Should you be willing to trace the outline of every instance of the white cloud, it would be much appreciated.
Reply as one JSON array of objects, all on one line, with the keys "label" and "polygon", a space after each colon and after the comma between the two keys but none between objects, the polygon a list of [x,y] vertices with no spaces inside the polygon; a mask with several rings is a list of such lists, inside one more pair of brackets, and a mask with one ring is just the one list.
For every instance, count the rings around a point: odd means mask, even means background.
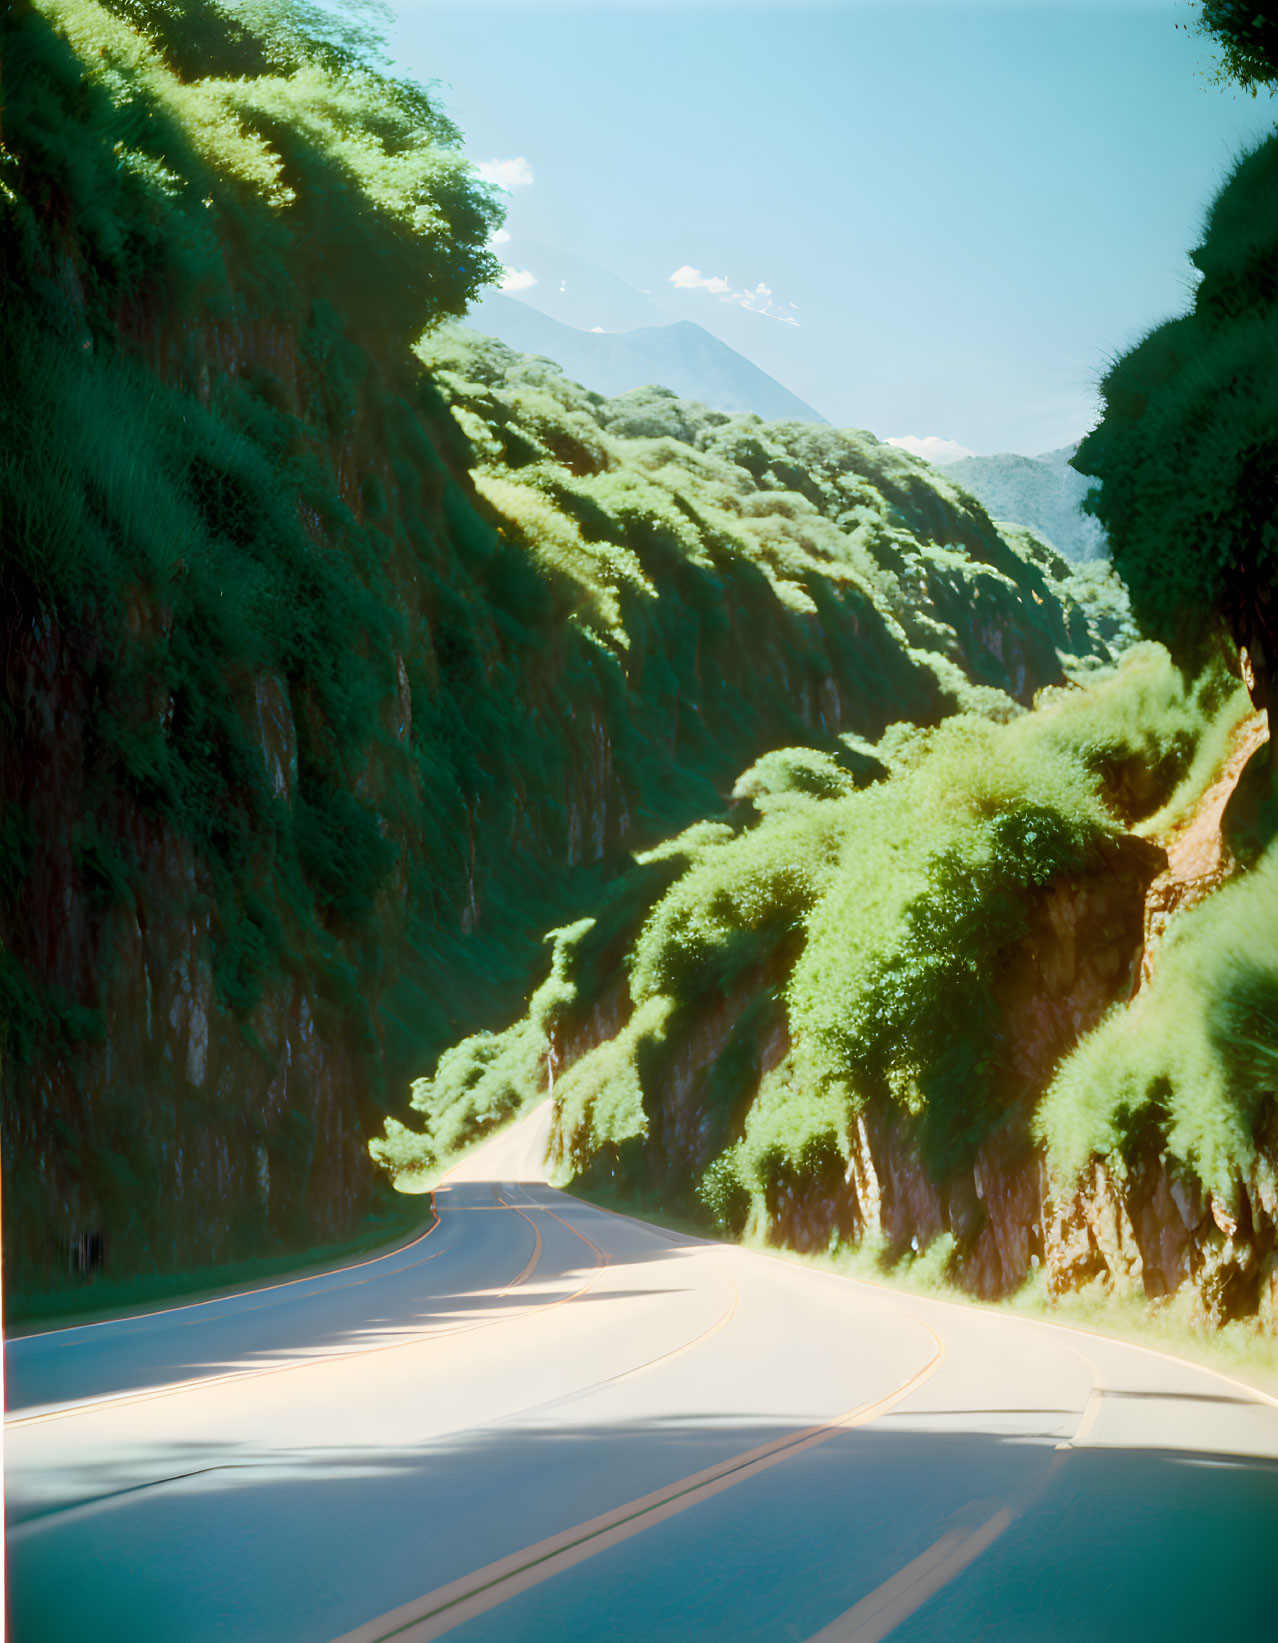
[{"label": "white cloud", "polygon": [[509,242],[511,238],[511,234],[504,228],[498,228],[490,238],[488,242],[489,249],[494,249]]},{"label": "white cloud", "polygon": [[516,269],[504,265],[499,289],[504,292],[516,292],[530,288],[538,283],[535,275],[531,272]]},{"label": "white cloud", "polygon": [[494,159],[476,163],[476,169],[483,179],[507,189],[531,185],[535,178],[530,162],[522,156],[506,159]]},{"label": "white cloud", "polygon": [[669,283],[682,290],[703,290],[722,301],[732,303],[790,325],[799,325],[793,314],[786,314],[778,310],[773,303],[774,292],[766,283],[760,282],[753,288],[748,287],[740,291],[734,290],[724,276],[704,276],[699,269],[684,264],[669,276]]},{"label": "white cloud", "polygon": [[913,455],[920,457],[936,465],[944,465],[978,453],[952,440],[934,435],[930,436],[907,436],[886,439],[885,443],[902,449]]},{"label": "white cloud", "polygon": [[605,329],[601,326],[592,326],[590,329],[591,333],[596,334],[606,334]]},{"label": "white cloud", "polygon": [[683,265],[669,276],[669,282],[679,289],[704,289],[713,294],[726,294],[730,292],[730,287],[725,277],[704,277],[699,270],[688,265]]}]

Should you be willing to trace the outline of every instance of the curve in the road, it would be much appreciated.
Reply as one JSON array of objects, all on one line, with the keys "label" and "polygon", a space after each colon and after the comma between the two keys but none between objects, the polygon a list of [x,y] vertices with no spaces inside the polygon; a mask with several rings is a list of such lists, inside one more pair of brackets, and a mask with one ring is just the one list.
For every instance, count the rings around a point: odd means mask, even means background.
[{"label": "curve in the road", "polygon": [[[1272,1634],[1266,1558],[1278,1526],[1278,1418],[1264,1395],[1171,1358],[1058,1326],[890,1292],[767,1255],[673,1234],[553,1193],[526,1125],[492,1141],[442,1184],[430,1259],[419,1251],[157,1317],[9,1344],[29,1390],[49,1362],[84,1396],[73,1408],[26,1410],[7,1424],[14,1643],[215,1643],[328,1643],[335,1637],[408,1643],[452,1632],[460,1643],[668,1643],[687,1637],[733,1643],[1017,1643],[1198,1638],[1211,1626],[1247,1643]],[[1222,1589],[1222,1558],[1241,1571]]]},{"label": "curve in the road", "polygon": [[[282,1362],[183,1379],[127,1392],[109,1392],[72,1400],[28,1414],[16,1414],[6,1419],[6,1426],[22,1427],[66,1418],[102,1404],[138,1403],[173,1396],[195,1387],[296,1372],[331,1363],[382,1353],[514,1322],[528,1314],[523,1313],[471,1323],[419,1331],[386,1343],[294,1362]],[[494,1292],[494,1299],[504,1299],[528,1283],[538,1268],[542,1250],[542,1234],[524,1208],[502,1197],[494,1186],[494,1208],[510,1209],[528,1224],[533,1234],[533,1250],[519,1273]],[[537,1305],[533,1310],[549,1311],[590,1291],[608,1263],[608,1257],[586,1236],[544,1205],[527,1205],[547,1213],[590,1248],[596,1258],[592,1276],[570,1293]],[[438,1258],[440,1251],[394,1269],[396,1276]],[[26,1342],[44,1341],[48,1336],[72,1334],[72,1328],[21,1337]],[[483,1206],[470,1205],[448,1211],[450,1215],[475,1212]],[[187,1303],[176,1310],[188,1310],[194,1305],[216,1306],[217,1300],[203,1303]],[[328,1286],[323,1293],[329,1296],[350,1285]],[[97,1330],[104,1325],[100,1322],[80,1327]],[[236,1292],[235,1300],[242,1294],[259,1294],[259,1290]],[[137,1316],[154,1319],[155,1312]],[[135,1322],[135,1316],[118,1322]],[[356,1267],[373,1264],[361,1261]],[[338,1273],[352,1269],[336,1268]]]},{"label": "curve in the road", "polygon": [[848,1430],[880,1418],[936,1372],[944,1353],[944,1342],[930,1330],[937,1347],[932,1357],[902,1384],[883,1397],[835,1416],[832,1420],[754,1448],[559,1533],[344,1634],[337,1643],[427,1643],[558,1574],[702,1502]]}]

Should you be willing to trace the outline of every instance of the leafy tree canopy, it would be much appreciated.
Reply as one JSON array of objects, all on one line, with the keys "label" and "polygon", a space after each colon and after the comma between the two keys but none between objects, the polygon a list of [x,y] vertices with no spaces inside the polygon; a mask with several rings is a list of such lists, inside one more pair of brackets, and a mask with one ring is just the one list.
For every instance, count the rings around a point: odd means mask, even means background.
[{"label": "leafy tree canopy", "polygon": [[1079,449],[1073,466],[1103,482],[1088,504],[1109,532],[1114,562],[1130,589],[1134,611],[1147,628],[1189,657],[1223,634],[1248,653],[1256,706],[1268,707],[1278,660],[1278,219],[1278,136],[1243,157],[1211,208],[1203,241],[1191,258],[1201,277],[1191,312],[1161,326],[1115,363],[1102,383],[1104,418]]},{"label": "leafy tree canopy", "polygon": [[1213,38],[1221,52],[1220,64],[1213,80],[1216,85],[1232,80],[1255,97],[1260,86],[1267,86],[1272,94],[1278,87],[1278,18],[1263,0],[1202,0],[1198,31]]}]

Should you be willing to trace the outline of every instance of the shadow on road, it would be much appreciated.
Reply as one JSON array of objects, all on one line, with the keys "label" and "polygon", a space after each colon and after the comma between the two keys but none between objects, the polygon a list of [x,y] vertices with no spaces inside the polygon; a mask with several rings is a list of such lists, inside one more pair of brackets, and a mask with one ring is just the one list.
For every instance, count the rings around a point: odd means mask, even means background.
[{"label": "shadow on road", "polygon": [[[1030,1502],[986,1553],[893,1633],[894,1643],[1016,1643],[1227,1637],[1251,1643],[1273,1636],[1272,1551],[1278,1520],[1278,1467],[1246,1458],[1111,1450],[1058,1452],[1029,1412],[1021,1436],[894,1429],[892,1418],[838,1436],[590,1558],[458,1631],[459,1643],[656,1643],[693,1638],[731,1643],[801,1643],[971,1516],[971,1506]],[[96,1499],[24,1524],[22,1498],[11,1499],[13,1636],[51,1643],[134,1643],[144,1638],[320,1643],[501,1556],[792,1430],[777,1420],[726,1422],[692,1414],[683,1419],[594,1426],[528,1421],[371,1450],[332,1445],[269,1455],[188,1441],[146,1456],[158,1483],[132,1488],[121,1468],[105,1465],[77,1480]]]},{"label": "shadow on road", "polygon": [[[592,1213],[578,1202],[531,1183],[512,1195],[500,1183],[467,1183],[438,1193],[439,1224],[425,1240],[370,1264],[138,1317],[25,1337],[6,1343],[6,1402],[10,1412],[288,1363],[310,1354],[361,1351],[495,1321],[573,1293],[600,1264],[600,1256],[563,1221],[589,1222]],[[704,1245],[600,1215],[608,1234],[609,1267],[669,1261]],[[618,1299],[657,1292],[635,1289],[608,1293]],[[493,1196],[498,1189],[515,1201],[503,1205]],[[534,1271],[523,1273],[534,1252],[538,1257]]]}]

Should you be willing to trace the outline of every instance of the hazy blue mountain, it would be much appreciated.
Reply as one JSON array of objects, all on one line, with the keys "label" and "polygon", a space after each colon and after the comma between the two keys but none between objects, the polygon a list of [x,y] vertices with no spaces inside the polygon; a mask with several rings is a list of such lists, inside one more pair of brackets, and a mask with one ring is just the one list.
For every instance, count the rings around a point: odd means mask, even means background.
[{"label": "hazy blue mountain", "polygon": [[983,504],[992,518],[1029,526],[1069,560],[1080,562],[1109,556],[1106,538],[1098,521],[1081,512],[1081,502],[1094,482],[1075,472],[1068,464],[1078,447],[1077,443],[1032,458],[1009,453],[968,457],[946,465],[944,472]]},{"label": "hazy blue mountain", "polygon": [[609,333],[668,323],[671,317],[648,292],[641,292],[608,270],[589,261],[541,243],[519,237],[499,251],[503,263],[525,276],[532,275],[534,283],[518,290],[516,301],[557,321],[588,332],[597,327]]},{"label": "hazy blue mountain", "polygon": [[824,422],[825,418],[757,366],[695,323],[683,321],[617,332],[593,332],[566,325],[523,302],[492,293],[469,311],[468,324],[520,351],[545,356],[561,366],[569,377],[609,397],[654,382],[718,411],[753,412],[766,419]]}]

